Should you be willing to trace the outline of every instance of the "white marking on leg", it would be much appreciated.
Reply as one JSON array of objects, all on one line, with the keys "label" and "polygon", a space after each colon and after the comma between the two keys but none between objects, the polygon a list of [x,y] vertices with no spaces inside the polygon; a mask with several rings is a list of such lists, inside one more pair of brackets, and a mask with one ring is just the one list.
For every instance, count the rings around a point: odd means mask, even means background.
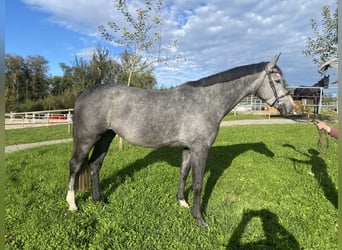
[{"label": "white marking on leg", "polygon": [[189,204],[184,200],[179,200],[179,202],[182,207],[189,208]]},{"label": "white marking on leg", "polygon": [[69,190],[66,197],[66,200],[69,206],[69,210],[72,211],[76,211],[78,209],[75,202],[75,192],[70,190]]}]

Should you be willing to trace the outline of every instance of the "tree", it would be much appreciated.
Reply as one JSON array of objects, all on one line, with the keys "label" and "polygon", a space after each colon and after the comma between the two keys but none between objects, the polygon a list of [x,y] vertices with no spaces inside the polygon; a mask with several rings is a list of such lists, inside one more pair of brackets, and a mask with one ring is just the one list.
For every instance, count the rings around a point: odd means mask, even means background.
[{"label": "tree", "polygon": [[38,55],[39,56],[28,56],[26,59],[26,65],[29,76],[28,80],[28,84],[26,86],[26,100],[30,99],[36,101],[45,97],[48,95],[49,85],[48,69],[49,69],[48,65],[48,61],[43,57]]},{"label": "tree", "polygon": [[[138,71],[133,74],[130,70],[133,66],[131,64],[131,56],[126,50],[121,56],[121,63],[122,71],[120,75],[119,76],[119,81],[123,83],[129,83],[128,86],[132,86],[142,88],[151,89],[155,87],[156,83],[157,83],[155,78],[153,75],[153,69],[152,67],[148,68],[143,71]],[[139,63],[141,62],[141,57],[140,57],[135,60]]]},{"label": "tree", "polygon": [[[331,13],[329,5],[325,5],[322,10],[322,22],[320,25],[316,19],[311,19],[311,24],[315,37],[311,38],[310,36],[307,40],[306,48],[303,52],[304,55],[308,57],[312,57],[314,63],[319,64],[323,63],[332,58],[337,57],[338,53],[337,51],[338,47],[338,33],[337,35],[338,27],[338,10],[337,6],[334,13]],[[337,4],[338,7],[338,1]]]},{"label": "tree", "polygon": [[9,108],[13,109],[17,107],[21,104],[26,103],[30,101],[36,101],[43,98],[47,96],[49,92],[49,77],[47,73],[48,71],[48,61],[44,57],[40,56],[29,56],[24,59],[23,57],[14,55],[6,54],[5,61],[6,68],[5,73],[5,90],[6,94],[5,98],[6,112]]},{"label": "tree", "polygon": [[[115,4],[116,9],[122,14],[126,25],[119,26],[119,20],[108,22],[108,26],[101,25],[98,27],[104,39],[109,42],[113,42],[124,48],[124,51],[122,55],[123,63],[123,73],[127,75],[127,85],[131,87],[132,81],[133,74],[138,74],[144,72],[153,72],[153,64],[159,62],[165,62],[169,60],[168,56],[162,56],[161,51],[161,33],[162,19],[160,11],[163,1],[161,0],[157,0],[153,4],[151,0],[145,0],[144,7],[136,9],[134,15],[128,7],[126,0],[117,0]],[[178,42],[174,41],[171,47],[176,47]]]},{"label": "tree", "polygon": [[91,78],[93,82],[93,84],[100,84],[106,82],[112,82],[116,83],[119,75],[120,75],[121,71],[121,66],[112,58],[108,49],[97,47],[92,56],[92,58],[89,65],[90,69]]},{"label": "tree", "polygon": [[7,104],[10,99],[12,109],[14,104],[18,104],[24,100],[25,96],[23,92],[23,86],[27,78],[27,74],[25,61],[23,57],[14,55],[6,54],[5,59],[5,94],[6,92],[5,99],[5,104]]}]

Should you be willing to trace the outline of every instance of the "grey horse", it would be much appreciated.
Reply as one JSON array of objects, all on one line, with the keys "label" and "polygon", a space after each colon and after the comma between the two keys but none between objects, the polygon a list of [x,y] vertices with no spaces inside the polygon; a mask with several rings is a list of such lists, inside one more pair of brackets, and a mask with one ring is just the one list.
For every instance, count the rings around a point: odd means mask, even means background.
[{"label": "grey horse", "polygon": [[[182,206],[189,207],[184,195],[185,189],[185,183],[191,167],[192,173],[192,186],[194,194],[192,214],[202,228],[208,226],[201,213],[201,194],[203,177],[209,149],[216,138],[220,124],[225,115],[230,111],[246,96],[253,94],[277,109],[283,115],[290,113],[293,108],[293,101],[285,87],[280,68],[276,64],[280,55],[278,55],[270,62],[265,62],[238,67],[196,81],[188,82],[172,89],[164,91],[140,89],[121,85],[107,84],[95,85],[83,91],[77,98],[75,102],[74,113],[73,155],[70,161],[70,176],[68,190],[66,199],[69,205],[69,210],[77,210],[75,199],[75,188],[76,178],[87,160],[90,168],[92,188],[92,198],[96,201],[102,199],[99,184],[99,171],[110,144],[117,134],[132,144],[147,147],[179,147],[183,148],[179,188],[176,196]],[[89,160],[88,153],[94,148]]]}]

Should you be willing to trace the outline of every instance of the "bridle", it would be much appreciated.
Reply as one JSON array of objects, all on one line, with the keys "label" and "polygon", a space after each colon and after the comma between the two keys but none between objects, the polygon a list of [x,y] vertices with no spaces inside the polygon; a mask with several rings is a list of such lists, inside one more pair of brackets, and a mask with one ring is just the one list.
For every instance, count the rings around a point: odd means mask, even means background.
[{"label": "bridle", "polygon": [[271,87],[274,94],[275,100],[270,106],[272,107],[277,103],[279,105],[280,105],[283,103],[279,100],[289,95],[290,95],[290,91],[280,96],[278,94],[275,85],[276,80],[273,79],[272,74],[276,73],[279,74],[281,73],[275,68],[274,68],[270,70],[265,69],[267,77],[268,77],[268,81]]}]

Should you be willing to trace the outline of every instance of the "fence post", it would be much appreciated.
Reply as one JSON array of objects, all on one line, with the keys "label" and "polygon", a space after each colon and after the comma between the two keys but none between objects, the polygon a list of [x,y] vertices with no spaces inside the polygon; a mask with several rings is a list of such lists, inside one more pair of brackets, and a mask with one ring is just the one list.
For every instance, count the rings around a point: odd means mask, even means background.
[{"label": "fence post", "polygon": [[71,133],[71,128],[72,120],[71,111],[69,108],[67,116],[68,129],[68,133]]},{"label": "fence post", "polygon": [[318,114],[321,114],[322,101],[323,95],[323,87],[320,87],[320,95],[319,102],[318,106],[319,104],[318,110]]}]

